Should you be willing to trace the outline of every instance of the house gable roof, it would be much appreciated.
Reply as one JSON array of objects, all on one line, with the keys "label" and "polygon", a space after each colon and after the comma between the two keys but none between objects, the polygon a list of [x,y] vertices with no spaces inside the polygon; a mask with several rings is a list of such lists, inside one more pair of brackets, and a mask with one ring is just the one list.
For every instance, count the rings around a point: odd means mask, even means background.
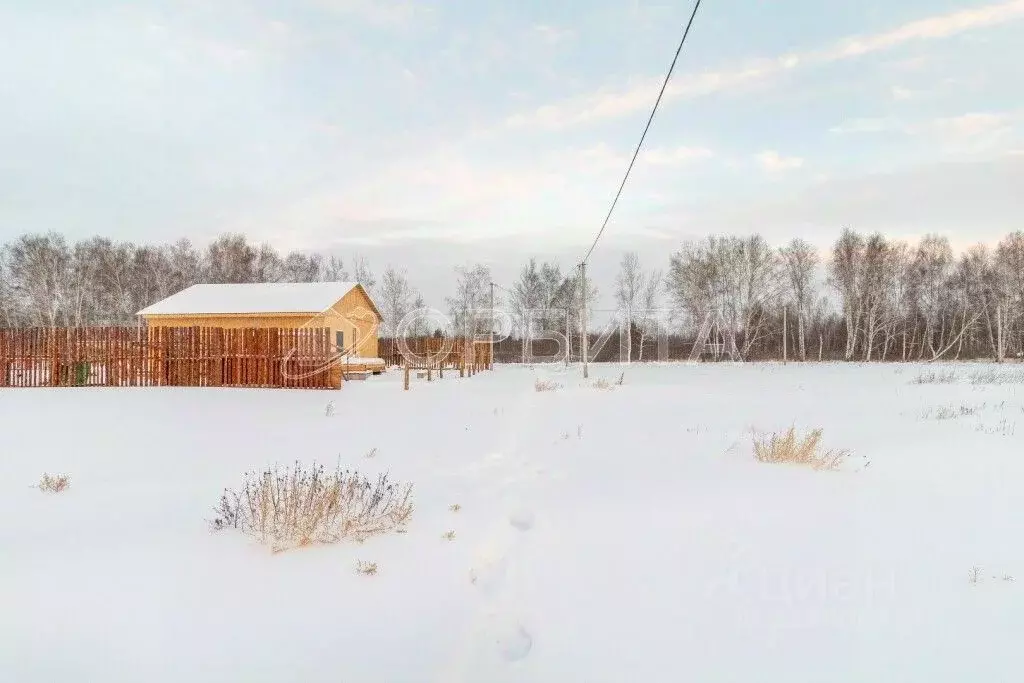
[{"label": "house gable roof", "polygon": [[269,314],[273,313],[282,314],[296,313],[305,314],[318,314],[333,306],[353,289],[360,288],[379,317],[379,312],[362,286],[355,282],[315,282],[308,283],[197,284],[140,310],[137,315]]}]

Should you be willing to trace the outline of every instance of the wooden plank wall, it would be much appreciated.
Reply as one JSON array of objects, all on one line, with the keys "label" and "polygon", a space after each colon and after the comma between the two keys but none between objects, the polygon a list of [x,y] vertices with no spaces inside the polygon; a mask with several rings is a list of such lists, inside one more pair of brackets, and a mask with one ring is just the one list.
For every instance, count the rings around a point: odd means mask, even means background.
[{"label": "wooden plank wall", "polygon": [[90,327],[86,328],[44,328],[0,329],[0,387],[91,386],[145,386],[338,388],[340,375],[330,371],[333,362],[330,332],[327,328],[292,329],[282,328],[258,328],[234,329],[191,327],[167,328]]}]

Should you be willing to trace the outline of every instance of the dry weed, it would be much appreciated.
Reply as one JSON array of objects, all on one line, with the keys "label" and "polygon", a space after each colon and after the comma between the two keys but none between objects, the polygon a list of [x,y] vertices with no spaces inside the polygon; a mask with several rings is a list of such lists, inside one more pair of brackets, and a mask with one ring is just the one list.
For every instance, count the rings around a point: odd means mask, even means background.
[{"label": "dry weed", "polygon": [[277,551],[319,543],[332,543],[347,539],[357,540],[398,529],[408,521],[413,509],[411,498],[412,484],[390,483],[387,474],[380,475],[375,483],[357,472],[337,468],[329,473],[321,464],[307,468],[296,462],[292,469],[274,468],[258,473],[245,473],[240,491],[225,490],[215,511],[216,516],[210,523],[213,530],[235,527]]},{"label": "dry weed", "polygon": [[826,450],[821,447],[822,429],[816,429],[801,438],[797,434],[795,427],[791,428],[781,435],[773,434],[766,439],[754,436],[754,458],[760,462],[797,464],[810,467],[816,470],[835,470],[850,453],[845,450]]},{"label": "dry weed", "polygon": [[619,387],[624,385],[624,373],[625,372],[621,373],[619,378],[616,383]]},{"label": "dry weed", "polygon": [[561,385],[553,381],[537,379],[535,382],[535,391],[540,392],[555,391],[561,388]]},{"label": "dry weed", "polygon": [[951,370],[942,372],[936,371],[932,371],[920,373],[909,383],[918,385],[931,384],[953,384],[958,382],[959,378],[957,374]]},{"label": "dry weed", "polygon": [[37,486],[41,491],[49,493],[60,493],[67,489],[70,485],[70,475],[63,475],[51,476],[45,472]]},{"label": "dry weed", "polygon": [[934,419],[939,421],[950,420],[965,417],[973,416],[985,409],[986,403],[972,405],[964,404],[957,406],[953,405],[945,406],[929,407],[924,410],[921,415],[921,419]]},{"label": "dry weed", "polygon": [[457,503],[449,506],[449,511],[454,513],[458,513],[461,509],[461,505]]},{"label": "dry weed", "polygon": [[969,572],[969,581],[972,585],[976,585],[980,582],[982,569],[978,566],[974,566]]},{"label": "dry weed", "polygon": [[374,575],[377,573],[378,567],[377,563],[360,560],[357,563],[356,571],[360,574],[368,576]]},{"label": "dry weed", "polygon": [[1024,384],[1024,371],[1017,370],[1001,371],[993,369],[975,372],[970,375],[970,381],[972,385],[994,385],[1017,384]]},{"label": "dry weed", "polygon": [[454,541],[456,536],[456,532],[453,530],[448,530],[443,536],[444,539],[448,541]]},{"label": "dry weed", "polygon": [[613,386],[607,379],[601,378],[594,382],[592,386],[597,389],[602,390],[609,390],[613,388]]}]

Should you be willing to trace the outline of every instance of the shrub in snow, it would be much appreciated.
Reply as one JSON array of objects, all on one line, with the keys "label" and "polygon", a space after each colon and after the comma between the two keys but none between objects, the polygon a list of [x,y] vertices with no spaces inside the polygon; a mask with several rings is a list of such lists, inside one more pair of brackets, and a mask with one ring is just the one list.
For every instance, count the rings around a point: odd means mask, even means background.
[{"label": "shrub in snow", "polygon": [[334,415],[335,410],[334,401],[330,401],[326,404],[325,411],[325,416],[330,417]]},{"label": "shrub in snow", "polygon": [[931,371],[918,374],[910,383],[919,385],[926,384],[953,384],[959,382],[959,377],[955,372],[951,371],[939,372]]},{"label": "shrub in snow", "polygon": [[322,465],[313,464],[308,469],[297,462],[291,469],[277,467],[258,473],[245,473],[240,491],[225,490],[210,526],[214,531],[234,527],[270,546],[276,551],[318,543],[332,543],[347,539],[360,540],[371,535],[390,532],[406,522],[412,514],[411,484],[390,483],[387,474],[380,475],[375,482],[355,471],[337,469],[328,472]]},{"label": "shrub in snow", "polygon": [[595,381],[592,386],[597,389],[602,390],[609,390],[613,388],[612,384],[606,379],[602,378]]},{"label": "shrub in snow", "polygon": [[836,470],[844,459],[849,456],[849,452],[844,450],[825,450],[820,446],[822,429],[817,429],[802,437],[798,436],[795,427],[791,428],[782,434],[774,434],[767,438],[754,437],[754,454],[756,461],[768,463],[784,463],[804,465],[816,470]]},{"label": "shrub in snow", "polygon": [[549,380],[545,380],[537,379],[535,382],[535,389],[537,392],[554,391],[560,388],[561,385]]},{"label": "shrub in snow", "polygon": [[69,475],[58,475],[52,477],[45,472],[37,486],[41,491],[49,493],[59,493],[67,489],[70,484],[70,479]]},{"label": "shrub in snow", "polygon": [[456,536],[456,532],[454,530],[450,530],[443,535],[444,540],[452,541],[454,540]]},{"label": "shrub in snow", "polygon": [[373,562],[368,562],[360,560],[357,564],[357,572],[364,575],[375,575],[377,572],[377,563]]},{"label": "shrub in snow", "polygon": [[1024,372],[1018,371],[1007,371],[1003,372],[992,369],[984,371],[975,372],[970,375],[970,380],[973,385],[993,385],[1016,384],[1024,384]]}]

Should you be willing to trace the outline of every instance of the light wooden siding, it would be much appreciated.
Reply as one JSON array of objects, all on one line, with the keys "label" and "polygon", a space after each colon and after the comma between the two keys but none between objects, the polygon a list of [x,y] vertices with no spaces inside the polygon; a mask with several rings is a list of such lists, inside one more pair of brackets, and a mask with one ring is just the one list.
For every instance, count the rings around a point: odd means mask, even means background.
[{"label": "light wooden siding", "polygon": [[355,339],[354,335],[358,333],[359,346],[355,354],[364,357],[378,357],[378,338],[380,319],[376,313],[372,303],[361,287],[355,287],[330,309],[330,317],[332,330],[343,329],[345,333],[345,340],[346,346],[350,346]]},{"label": "light wooden siding", "polygon": [[218,327],[230,329],[247,328],[299,328],[305,326],[310,320],[309,314],[271,315],[247,314],[221,315],[197,314],[193,315],[158,315],[144,316],[149,327]]},{"label": "light wooden siding", "polygon": [[190,327],[195,326],[233,328],[283,328],[326,327],[331,329],[332,343],[338,330],[343,331],[346,346],[350,346],[356,338],[356,332],[361,343],[357,352],[361,357],[378,357],[378,334],[380,319],[367,295],[359,286],[353,289],[326,311],[313,315],[307,313],[287,314],[203,314],[181,315],[153,315],[145,316],[147,323],[150,327]]}]

